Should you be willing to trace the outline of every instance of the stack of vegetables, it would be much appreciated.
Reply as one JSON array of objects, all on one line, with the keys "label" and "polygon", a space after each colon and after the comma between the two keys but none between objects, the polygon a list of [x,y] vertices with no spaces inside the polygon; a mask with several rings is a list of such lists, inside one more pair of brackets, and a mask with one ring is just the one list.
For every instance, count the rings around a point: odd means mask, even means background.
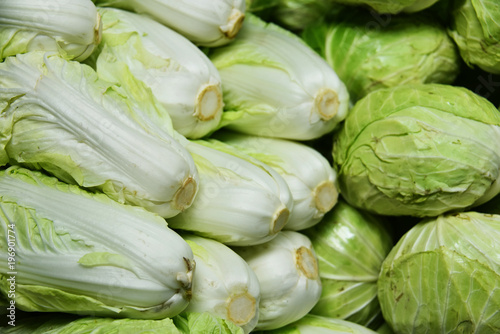
[{"label": "stack of vegetables", "polygon": [[0,5],[0,314],[6,322],[0,329],[6,333],[500,333],[500,111],[500,2],[472,0],[271,0],[93,0],[42,1],[4,0]]}]

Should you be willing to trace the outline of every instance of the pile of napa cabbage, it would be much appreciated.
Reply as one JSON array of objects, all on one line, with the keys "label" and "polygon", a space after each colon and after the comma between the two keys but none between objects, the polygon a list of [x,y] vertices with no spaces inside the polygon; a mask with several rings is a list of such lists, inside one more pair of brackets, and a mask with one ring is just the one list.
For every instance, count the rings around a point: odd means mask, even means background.
[{"label": "pile of napa cabbage", "polygon": [[72,0],[60,1],[6,0],[0,3],[0,317],[1,333],[368,333],[500,333],[500,4],[495,1],[463,0],[189,0]]}]

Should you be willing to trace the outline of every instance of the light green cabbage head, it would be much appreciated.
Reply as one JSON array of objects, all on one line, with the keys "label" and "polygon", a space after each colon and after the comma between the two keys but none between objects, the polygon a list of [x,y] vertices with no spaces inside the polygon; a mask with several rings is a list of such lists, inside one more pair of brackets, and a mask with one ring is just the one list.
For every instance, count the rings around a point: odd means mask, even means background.
[{"label": "light green cabbage head", "polygon": [[323,289],[320,299],[311,311],[312,314],[333,318],[343,319],[366,326],[373,324],[381,317],[380,307],[377,297],[377,281],[381,265],[393,245],[390,235],[379,218],[358,210],[341,200],[337,204],[331,212],[327,213],[321,222],[313,227],[304,231],[311,241],[318,258],[318,262]]},{"label": "light green cabbage head", "polygon": [[323,20],[325,16],[330,14],[336,7],[342,7],[331,0],[247,0],[247,11],[258,16],[266,21],[275,23],[289,30],[298,32],[319,20]]},{"label": "light green cabbage head", "polygon": [[378,17],[367,11],[355,8],[345,8],[329,20],[320,24],[310,25],[302,34],[303,39],[324,58],[336,72],[347,87],[352,100],[356,101],[370,92],[382,88],[412,83],[452,83],[458,74],[460,66],[460,57],[457,49],[453,41],[448,35],[445,27],[434,18],[423,14],[417,14],[410,16],[396,16]]},{"label": "light green cabbage head", "polygon": [[498,246],[500,238],[500,216],[473,212],[443,215],[435,218],[429,218],[416,225],[403,236],[384,261],[378,282],[379,299],[384,317],[396,333],[500,333],[500,251]]},{"label": "light green cabbage head", "polygon": [[430,7],[439,0],[331,0],[336,2],[348,5],[357,6],[362,6],[370,8],[378,13],[389,14],[398,14],[404,12],[408,13],[412,13],[420,11]]},{"label": "light green cabbage head", "polygon": [[333,160],[338,173],[340,192],[351,205],[379,214],[390,215],[435,216],[448,211],[459,210],[486,202],[499,193],[500,161],[500,113],[488,100],[464,88],[437,84],[421,84],[417,85],[406,85],[374,91],[356,103],[346,120],[342,129],[336,135],[333,150]]},{"label": "light green cabbage head", "polygon": [[451,21],[449,29],[449,33],[459,47],[460,53],[465,62],[470,66],[477,66],[485,71],[497,74],[500,74],[500,2],[493,0],[455,0],[450,17]]}]

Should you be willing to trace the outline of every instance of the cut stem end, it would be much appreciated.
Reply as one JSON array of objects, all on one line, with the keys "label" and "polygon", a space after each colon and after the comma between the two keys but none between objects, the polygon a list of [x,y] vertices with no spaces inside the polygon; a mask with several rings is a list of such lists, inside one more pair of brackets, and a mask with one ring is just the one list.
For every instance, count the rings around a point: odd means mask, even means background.
[{"label": "cut stem end", "polygon": [[226,24],[219,27],[219,28],[222,33],[226,38],[231,39],[235,38],[238,33],[242,27],[245,16],[244,13],[239,10],[235,8],[233,8]]},{"label": "cut stem end", "polygon": [[244,325],[251,321],[255,317],[256,313],[256,301],[254,297],[247,293],[236,295],[231,297],[228,303],[227,312],[227,318],[234,323],[239,326]]},{"label": "cut stem end", "polygon": [[221,90],[220,85],[215,85],[211,84],[209,85],[205,85],[198,94],[196,100],[196,106],[194,115],[201,121],[208,121],[216,118],[217,116],[222,114],[223,103]]},{"label": "cut stem end", "polygon": [[334,183],[330,181],[325,181],[316,186],[313,192],[313,196],[316,209],[321,213],[325,213],[331,210],[338,201],[338,192],[336,187]]},{"label": "cut stem end", "polygon": [[183,211],[191,205],[194,199],[198,189],[197,184],[194,178],[188,177],[184,182],[180,189],[178,189],[174,197],[174,207],[179,210]]},{"label": "cut stem end", "polygon": [[337,93],[331,89],[327,88],[321,88],[316,95],[314,101],[314,111],[319,115],[321,119],[326,121],[331,119],[337,114],[339,107],[340,102],[339,101]]},{"label": "cut stem end", "polygon": [[289,218],[290,212],[286,207],[284,207],[280,209],[274,214],[271,226],[271,234],[275,234],[282,230],[282,229],[286,224],[287,223]]},{"label": "cut stem end", "polygon": [[297,267],[301,273],[305,276],[310,279],[316,280],[319,276],[318,265],[315,256],[309,248],[303,246],[296,250],[295,258]]}]

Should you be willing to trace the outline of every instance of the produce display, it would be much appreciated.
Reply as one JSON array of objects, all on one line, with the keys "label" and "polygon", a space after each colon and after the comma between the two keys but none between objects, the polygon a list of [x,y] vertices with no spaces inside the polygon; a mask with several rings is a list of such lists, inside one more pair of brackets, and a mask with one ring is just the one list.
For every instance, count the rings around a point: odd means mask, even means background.
[{"label": "produce display", "polygon": [[33,0],[2,0],[0,12],[0,334],[160,333],[275,334],[418,334],[423,333],[500,334],[500,2],[490,0]]}]

